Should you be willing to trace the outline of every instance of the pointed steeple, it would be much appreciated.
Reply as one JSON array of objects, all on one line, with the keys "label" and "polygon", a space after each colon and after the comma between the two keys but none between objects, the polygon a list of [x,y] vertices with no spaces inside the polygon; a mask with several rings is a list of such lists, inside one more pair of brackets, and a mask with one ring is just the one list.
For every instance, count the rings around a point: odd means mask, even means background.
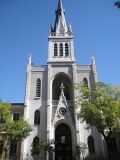
[{"label": "pointed steeple", "polygon": [[62,0],[58,0],[58,4],[56,12],[56,16],[54,28],[54,31],[50,33],[53,34],[53,33],[57,36],[66,36],[64,35],[68,34],[68,28],[66,24],[65,14],[65,10],[63,9]]},{"label": "pointed steeple", "polygon": [[53,29],[52,31],[50,26],[50,28],[51,32],[49,32],[49,36],[66,36],[64,37],[69,36],[73,36],[72,33],[72,29],[71,25],[67,27],[65,15],[65,10],[63,9],[62,0],[58,0],[58,4],[56,12],[55,24],[54,25]]},{"label": "pointed steeple", "polygon": [[[65,17],[65,10],[63,8],[62,1],[60,0],[58,2],[58,6],[56,12],[56,17],[54,29],[56,32],[56,30],[58,26],[61,27],[60,29],[64,28],[64,30],[65,28],[67,32],[67,29]],[[62,26],[59,26],[60,25]]]},{"label": "pointed steeple", "polygon": [[48,39],[49,44],[48,45],[48,61],[49,63],[54,62],[75,62],[74,53],[74,39],[72,30],[72,26],[71,25],[67,26],[66,21],[65,15],[65,11],[62,4],[62,0],[58,0],[58,3],[56,11],[55,23],[54,26],[50,25]]},{"label": "pointed steeple", "polygon": [[60,10],[58,9],[63,10],[62,1],[60,0],[58,2],[58,8],[56,9]]}]

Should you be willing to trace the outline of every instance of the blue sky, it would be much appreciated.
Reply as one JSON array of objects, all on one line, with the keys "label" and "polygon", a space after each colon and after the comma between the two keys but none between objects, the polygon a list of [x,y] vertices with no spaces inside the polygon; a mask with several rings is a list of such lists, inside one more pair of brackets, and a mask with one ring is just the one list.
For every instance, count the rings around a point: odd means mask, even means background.
[{"label": "blue sky", "polygon": [[[32,54],[33,59],[33,63],[37,65],[46,64],[48,51],[48,32],[50,24],[54,24],[55,18],[55,10],[57,6],[58,0],[0,0],[0,96],[5,103],[5,101],[14,102],[24,102],[25,89],[26,71],[27,60],[29,54]],[[91,56],[94,52],[96,58],[97,68],[99,79],[101,81],[115,85],[120,84],[120,10],[114,7],[114,0],[63,0],[63,5],[66,11],[66,16],[67,24],[72,24],[74,34],[75,54],[77,64],[91,64]]]}]

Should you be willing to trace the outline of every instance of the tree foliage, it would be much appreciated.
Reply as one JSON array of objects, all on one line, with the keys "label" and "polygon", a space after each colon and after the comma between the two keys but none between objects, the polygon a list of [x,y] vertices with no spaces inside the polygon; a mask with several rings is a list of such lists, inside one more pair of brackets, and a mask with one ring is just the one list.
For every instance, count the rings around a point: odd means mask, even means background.
[{"label": "tree foliage", "polygon": [[43,141],[40,141],[38,145],[34,147],[34,145],[31,151],[32,155],[34,155],[44,152],[44,153],[52,151],[54,151],[53,144],[56,143],[52,140],[48,140],[47,142]]},{"label": "tree foliage", "polygon": [[113,86],[102,83],[98,82],[100,83],[95,83],[95,85],[89,89],[87,86],[83,85],[76,85],[76,89],[80,92],[80,97],[79,95],[76,99],[76,104],[79,108],[80,106],[80,111],[78,115],[78,117],[87,122],[88,126],[88,127],[93,126],[95,126],[99,132],[103,135],[106,141],[106,142],[108,146],[108,140],[111,135],[115,130],[120,129],[120,86]]},{"label": "tree foliage", "polygon": [[0,103],[0,139],[3,143],[3,155],[1,156],[5,157],[7,156],[8,148],[9,150],[10,143],[12,140],[16,140],[18,141],[22,140],[22,139],[27,137],[32,130],[31,126],[22,118],[21,117],[18,121],[14,121],[13,122],[10,108],[10,104],[6,104]]},{"label": "tree foliage", "polygon": [[116,1],[114,5],[118,8],[120,8],[120,0]]}]

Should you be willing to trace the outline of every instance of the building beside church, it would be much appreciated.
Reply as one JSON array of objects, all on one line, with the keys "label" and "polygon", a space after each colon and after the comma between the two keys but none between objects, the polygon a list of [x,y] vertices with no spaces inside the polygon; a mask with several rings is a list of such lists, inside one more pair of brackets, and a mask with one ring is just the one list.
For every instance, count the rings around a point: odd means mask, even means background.
[{"label": "building beside church", "polygon": [[[78,146],[82,143],[86,143],[88,150],[87,148],[85,152],[85,156],[92,160],[95,158],[101,158],[106,156],[106,150],[104,142],[101,136],[94,127],[88,130],[85,129],[86,123],[81,122],[81,120],[77,118],[77,114],[79,111],[79,109],[75,107],[75,97],[79,94],[74,88],[74,83],[80,83],[84,82],[90,87],[98,80],[95,59],[92,55],[92,63],[89,65],[77,65],[75,60],[74,51],[74,40],[73,33],[71,25],[67,26],[66,22],[65,13],[62,4],[61,0],[58,0],[58,6],[56,12],[56,16],[55,23],[54,27],[50,27],[48,39],[48,56],[47,65],[39,66],[34,66],[32,62],[32,58],[30,55],[27,67],[26,83],[25,100],[24,105],[14,104],[12,106],[14,113],[18,114],[15,109],[20,107],[20,113],[23,113],[21,109],[23,106],[24,114],[24,118],[33,126],[33,130],[30,134],[30,136],[25,139],[20,146],[22,151],[19,151],[21,159],[26,160],[27,158],[30,160],[45,160],[45,155],[41,154],[31,156],[31,149],[37,145],[41,141],[53,140],[56,142],[53,146],[55,151],[51,156],[47,155],[53,160],[71,160],[75,159],[76,155],[76,146]],[[116,147],[120,150],[120,143],[118,143]]]}]

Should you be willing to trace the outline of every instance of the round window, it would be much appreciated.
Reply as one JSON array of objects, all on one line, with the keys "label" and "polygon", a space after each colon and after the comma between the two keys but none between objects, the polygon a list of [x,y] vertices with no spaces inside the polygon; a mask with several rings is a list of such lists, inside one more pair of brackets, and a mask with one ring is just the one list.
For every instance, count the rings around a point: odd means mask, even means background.
[{"label": "round window", "polygon": [[59,113],[62,115],[65,115],[67,111],[65,107],[64,109],[63,107],[59,109]]}]

